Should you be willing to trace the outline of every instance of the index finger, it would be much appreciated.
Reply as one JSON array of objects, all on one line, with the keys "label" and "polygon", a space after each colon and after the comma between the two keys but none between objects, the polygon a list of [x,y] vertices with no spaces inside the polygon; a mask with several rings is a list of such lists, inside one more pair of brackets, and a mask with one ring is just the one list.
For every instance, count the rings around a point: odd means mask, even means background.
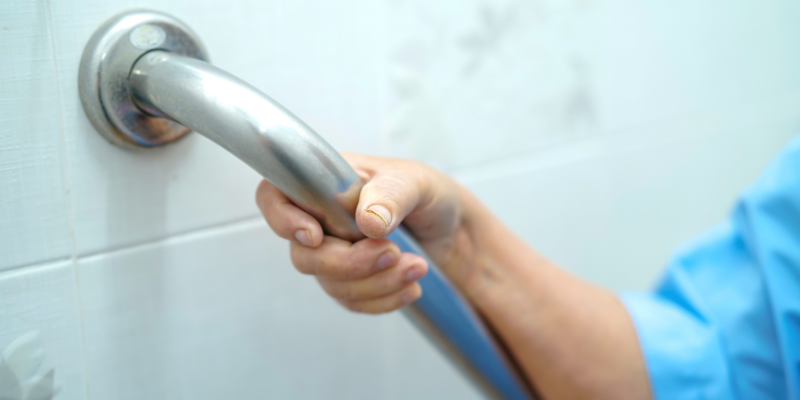
[{"label": "index finger", "polygon": [[323,238],[323,231],[318,221],[313,217],[293,204],[279,189],[264,179],[257,189],[256,202],[268,224],[279,237],[298,242],[305,246],[314,247],[319,245]]}]

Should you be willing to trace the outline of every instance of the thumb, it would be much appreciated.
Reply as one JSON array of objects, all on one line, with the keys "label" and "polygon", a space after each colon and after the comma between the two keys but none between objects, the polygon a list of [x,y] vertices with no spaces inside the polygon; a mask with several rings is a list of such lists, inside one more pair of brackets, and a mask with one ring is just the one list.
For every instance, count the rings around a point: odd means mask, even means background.
[{"label": "thumb", "polygon": [[419,202],[422,189],[421,179],[415,174],[408,170],[404,171],[391,169],[381,169],[363,186],[356,212],[356,221],[359,228],[368,238],[383,238],[397,228],[405,217],[416,208]]}]

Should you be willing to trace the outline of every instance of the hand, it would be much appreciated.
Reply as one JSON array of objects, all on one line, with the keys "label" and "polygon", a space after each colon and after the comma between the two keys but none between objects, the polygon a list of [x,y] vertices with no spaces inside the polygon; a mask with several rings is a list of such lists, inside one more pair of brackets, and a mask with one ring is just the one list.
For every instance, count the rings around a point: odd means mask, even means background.
[{"label": "hand", "polygon": [[415,282],[427,272],[424,259],[412,254],[400,254],[399,249],[384,237],[403,223],[442,270],[480,312],[500,336],[542,396],[549,399],[572,398],[651,399],[645,364],[635,330],[625,308],[613,293],[581,280],[545,259],[512,232],[473,196],[445,175],[427,166],[410,161],[344,154],[365,182],[355,214],[357,225],[367,238],[353,243],[323,234],[320,223],[293,204],[276,188],[264,180],[258,188],[257,201],[268,223],[277,234],[291,241],[292,262],[300,272],[315,275],[325,291],[350,310],[369,313],[389,312],[421,297],[421,287]]},{"label": "hand", "polygon": [[396,245],[384,238],[402,223],[440,266],[448,265],[457,255],[456,237],[463,220],[459,187],[452,179],[428,166],[412,161],[374,157],[354,154],[343,154],[346,159],[366,183],[362,189],[355,217],[359,228],[367,238],[352,243],[332,236],[325,236],[318,221],[295,205],[274,186],[265,180],[258,186],[256,201],[271,228],[281,237],[291,241],[291,260],[300,273],[314,275],[323,289],[345,307],[353,311],[369,313],[381,313],[395,310],[419,298],[423,294],[417,281],[427,273],[428,266],[424,259],[412,253],[401,253]]}]

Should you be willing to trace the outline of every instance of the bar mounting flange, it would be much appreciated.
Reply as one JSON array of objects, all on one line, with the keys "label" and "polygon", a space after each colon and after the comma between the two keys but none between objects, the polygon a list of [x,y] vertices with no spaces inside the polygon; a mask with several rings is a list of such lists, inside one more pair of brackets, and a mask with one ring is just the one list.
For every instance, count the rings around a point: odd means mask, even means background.
[{"label": "bar mounting flange", "polygon": [[165,145],[183,137],[190,131],[187,127],[168,119],[149,115],[140,110],[131,99],[128,80],[133,65],[141,56],[152,50],[162,50],[208,61],[207,53],[201,42],[188,26],[173,17],[155,11],[137,10],[123,13],[112,18],[96,31],[84,49],[79,70],[79,91],[84,110],[89,120],[99,133],[113,144],[128,148],[151,148]]}]

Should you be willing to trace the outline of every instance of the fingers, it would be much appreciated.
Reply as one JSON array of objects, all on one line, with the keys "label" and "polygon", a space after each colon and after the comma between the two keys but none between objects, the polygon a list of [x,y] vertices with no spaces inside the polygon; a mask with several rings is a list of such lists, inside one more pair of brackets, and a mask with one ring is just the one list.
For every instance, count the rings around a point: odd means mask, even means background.
[{"label": "fingers", "polygon": [[318,281],[325,291],[332,297],[343,300],[367,300],[374,299],[394,293],[419,280],[427,273],[428,267],[424,259],[414,254],[406,253],[401,255],[400,260],[393,267],[383,270],[365,278],[356,280],[338,280],[325,277],[318,277]]},{"label": "fingers", "polygon": [[356,221],[360,229],[367,237],[376,238],[383,238],[397,228],[401,222],[419,203],[421,194],[424,190],[424,180],[410,162],[407,169],[383,168],[374,174],[362,189],[359,202],[356,211]]},{"label": "fingers", "polygon": [[364,235],[371,238],[384,238],[393,231],[402,223],[419,239],[423,240],[440,238],[451,234],[460,222],[461,208],[460,196],[458,186],[454,181],[438,171],[417,162],[366,156],[357,154],[345,153],[344,156],[366,183],[362,188],[355,215],[357,224]]},{"label": "fingers", "polygon": [[273,185],[264,179],[257,189],[256,202],[269,225],[278,236],[289,240],[298,242],[305,246],[317,248],[323,240],[323,231],[317,220],[296,206],[281,192]]},{"label": "fingers", "polygon": [[324,290],[341,304],[352,311],[368,313],[380,313],[392,311],[412,302],[421,296],[421,288],[416,282],[427,274],[428,266],[423,257],[410,253],[401,253],[395,244],[386,239],[366,239],[353,243],[326,235],[321,244],[316,248],[305,247],[295,242],[291,242],[291,254],[293,263],[300,272],[315,275]]},{"label": "fingers", "polygon": [[393,311],[411,303],[422,296],[422,289],[419,283],[414,283],[399,291],[379,298],[367,300],[349,300],[337,299],[338,302],[351,311],[364,313],[375,314],[383,313]]},{"label": "fingers", "polygon": [[414,254],[401,254],[397,245],[383,238],[397,228],[407,216],[410,226],[424,232],[441,220],[449,221],[446,207],[436,206],[449,204],[441,193],[447,192],[425,168],[416,163],[354,155],[345,155],[365,183],[361,191],[355,217],[359,228],[368,238],[353,243],[324,234],[322,227],[316,219],[295,205],[273,185],[265,180],[258,187],[256,201],[269,226],[281,237],[290,240],[292,262],[301,273],[315,275],[325,291],[351,311],[369,313],[379,313],[391,311],[413,302],[422,295],[421,286],[416,282],[428,272],[428,266],[424,259]]},{"label": "fingers", "polygon": [[362,279],[395,265],[400,257],[400,251],[397,245],[386,239],[364,239],[354,243],[330,236],[324,236],[321,244],[316,248],[305,247],[293,242],[291,246],[291,260],[300,273],[311,274],[338,280],[353,280]]}]

